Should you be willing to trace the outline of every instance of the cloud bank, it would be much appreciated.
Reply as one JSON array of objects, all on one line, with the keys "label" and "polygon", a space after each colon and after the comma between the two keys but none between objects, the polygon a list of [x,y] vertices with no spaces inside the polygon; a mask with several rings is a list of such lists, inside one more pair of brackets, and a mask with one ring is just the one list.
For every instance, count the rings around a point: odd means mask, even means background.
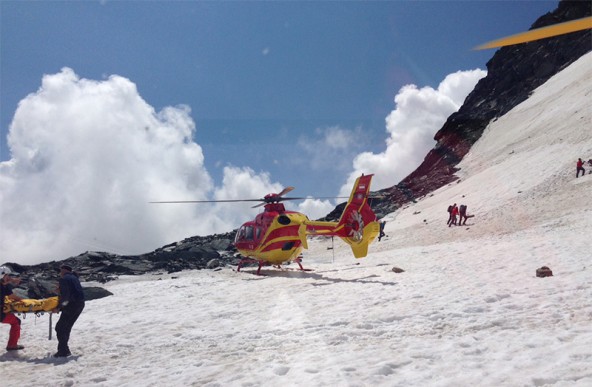
[{"label": "cloud bank", "polygon": [[272,184],[266,175],[255,177],[252,170],[226,167],[223,185],[216,188],[204,165],[204,158],[201,147],[193,141],[195,126],[187,106],[167,107],[158,113],[140,97],[134,83],[122,77],[113,76],[101,81],[81,79],[68,67],[57,74],[44,76],[39,90],[20,101],[9,131],[8,144],[11,151],[11,160],[0,163],[0,262],[10,261],[26,264],[65,258],[89,250],[101,250],[124,254],[145,253],[165,244],[194,235],[204,235],[231,230],[239,219],[245,219],[256,211],[243,207],[228,209],[228,205],[156,205],[148,202],[162,200],[203,200],[211,197],[222,198],[237,195],[256,198],[282,189],[279,184]]},{"label": "cloud bank", "polygon": [[[80,78],[72,69],[64,68],[58,74],[44,75],[40,89],[20,101],[9,130],[8,145],[11,151],[11,160],[0,163],[0,261],[30,264],[65,258],[91,249],[123,254],[140,254],[193,235],[205,235],[232,230],[261,210],[240,204],[171,205],[149,204],[149,201],[259,198],[270,192],[279,192],[284,188],[265,172],[256,172],[247,166],[226,166],[222,182],[217,187],[205,167],[202,149],[193,139],[196,130],[189,106],[167,107],[158,112],[141,98],[134,83],[124,77],[112,76],[100,81]],[[395,98],[396,109],[386,118],[388,138],[385,152],[377,154],[366,152],[356,155],[364,146],[358,142],[360,128],[349,130],[333,127],[318,130],[314,146],[307,148],[307,139],[301,138],[298,146],[305,151],[310,169],[326,170],[328,166],[317,151],[320,145],[333,160],[354,160],[353,169],[339,196],[349,196],[354,179],[362,173],[376,173],[373,189],[393,186],[417,166],[434,143],[433,136],[450,114],[458,109],[479,78],[486,74],[480,70],[450,74],[436,90],[409,85],[402,88]],[[336,205],[330,201],[307,199],[296,208],[314,219],[325,216]],[[352,164],[330,165],[339,173],[347,176]]]}]

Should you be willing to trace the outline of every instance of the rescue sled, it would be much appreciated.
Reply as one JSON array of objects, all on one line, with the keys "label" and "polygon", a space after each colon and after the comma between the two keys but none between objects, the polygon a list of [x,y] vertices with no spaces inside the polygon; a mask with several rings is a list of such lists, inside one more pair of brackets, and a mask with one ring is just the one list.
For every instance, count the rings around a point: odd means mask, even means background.
[{"label": "rescue sled", "polygon": [[4,303],[3,313],[28,313],[51,312],[58,307],[58,296],[55,297],[51,297],[44,299],[25,299],[18,301],[12,301],[6,297]]}]

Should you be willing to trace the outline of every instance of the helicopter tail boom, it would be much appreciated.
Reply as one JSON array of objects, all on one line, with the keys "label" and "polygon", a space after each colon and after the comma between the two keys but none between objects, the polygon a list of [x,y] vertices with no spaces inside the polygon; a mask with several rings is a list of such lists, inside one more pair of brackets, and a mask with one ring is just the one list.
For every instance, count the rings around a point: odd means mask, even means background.
[{"label": "helicopter tail boom", "polygon": [[363,175],[357,179],[355,183],[348,201],[340,218],[339,222],[307,222],[307,233],[314,235],[337,236],[349,244],[355,257],[362,258],[366,256],[368,251],[368,246],[378,235],[380,231],[380,226],[376,216],[367,201],[370,190],[370,184],[373,175]]}]

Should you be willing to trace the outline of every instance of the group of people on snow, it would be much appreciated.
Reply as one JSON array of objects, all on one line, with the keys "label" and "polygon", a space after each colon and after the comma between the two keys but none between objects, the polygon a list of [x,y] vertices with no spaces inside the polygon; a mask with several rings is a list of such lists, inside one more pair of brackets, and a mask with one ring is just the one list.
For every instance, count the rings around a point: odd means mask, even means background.
[{"label": "group of people on snow", "polygon": [[[468,218],[474,217],[474,215],[467,215],[467,206],[463,204],[459,206],[455,203],[448,207],[449,217],[446,224],[450,227],[453,225],[459,225],[457,226],[465,225]],[[584,167],[584,161],[579,157],[576,166],[576,178],[578,178],[581,172],[583,177],[586,173]],[[592,168],[592,158],[587,161],[588,165]],[[588,174],[592,174],[592,170],[591,169]]]},{"label": "group of people on snow", "polygon": [[[457,226],[465,225],[468,218],[474,217],[474,215],[467,215],[467,206],[463,204],[459,206],[455,203],[448,207],[449,218],[448,219],[447,224],[450,228],[453,225],[459,225]],[[458,216],[458,221],[456,220]]]},{"label": "group of people on snow", "polygon": [[[59,269],[60,273],[59,286],[58,291],[59,295],[58,302],[58,307],[52,311],[61,313],[55,328],[56,334],[58,341],[58,351],[52,356],[57,357],[66,357],[71,355],[68,344],[72,328],[85,306],[85,300],[83,291],[79,280],[77,276],[69,265],[62,265]],[[21,280],[20,274],[14,271],[7,266],[0,266],[0,322],[10,325],[9,340],[6,348],[7,352],[25,349],[23,345],[18,344],[21,331],[21,320],[12,313],[4,313],[4,307],[5,297],[12,301],[19,301],[23,299],[15,294],[12,290],[19,285]]]}]

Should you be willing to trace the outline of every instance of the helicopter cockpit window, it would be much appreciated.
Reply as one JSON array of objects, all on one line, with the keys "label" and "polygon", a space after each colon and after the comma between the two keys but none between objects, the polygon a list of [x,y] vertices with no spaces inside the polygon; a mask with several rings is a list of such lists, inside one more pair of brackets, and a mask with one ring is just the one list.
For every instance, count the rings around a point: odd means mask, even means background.
[{"label": "helicopter cockpit window", "polygon": [[249,240],[253,240],[254,234],[254,227],[252,226],[242,226],[239,230],[236,236],[235,240],[238,242],[238,241]]},{"label": "helicopter cockpit window", "polygon": [[244,239],[245,232],[244,227],[241,227],[237,233],[235,237],[235,242],[237,242]]},{"label": "helicopter cockpit window", "polygon": [[257,227],[256,230],[256,240],[259,240],[261,237],[262,229],[259,227]]},{"label": "helicopter cockpit window", "polygon": [[254,233],[253,226],[246,226],[245,229],[245,239],[249,240],[253,240],[254,238]]}]

